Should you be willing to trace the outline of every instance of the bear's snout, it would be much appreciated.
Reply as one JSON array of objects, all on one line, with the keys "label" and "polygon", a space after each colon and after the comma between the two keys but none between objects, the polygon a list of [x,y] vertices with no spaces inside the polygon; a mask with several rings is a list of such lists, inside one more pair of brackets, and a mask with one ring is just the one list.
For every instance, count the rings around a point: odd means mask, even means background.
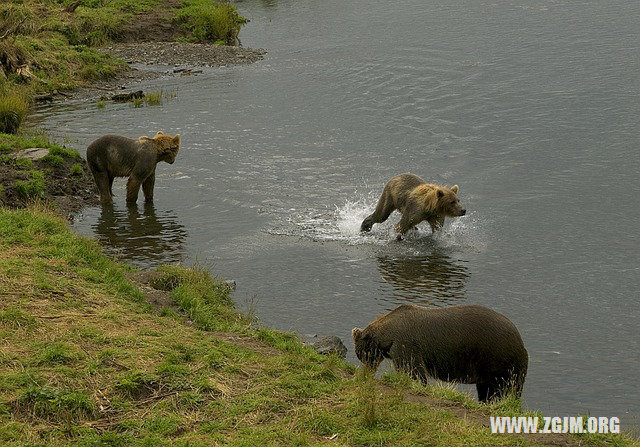
[{"label": "bear's snout", "polygon": [[466,209],[462,209],[460,213],[462,213],[459,215],[464,216],[466,213]]}]

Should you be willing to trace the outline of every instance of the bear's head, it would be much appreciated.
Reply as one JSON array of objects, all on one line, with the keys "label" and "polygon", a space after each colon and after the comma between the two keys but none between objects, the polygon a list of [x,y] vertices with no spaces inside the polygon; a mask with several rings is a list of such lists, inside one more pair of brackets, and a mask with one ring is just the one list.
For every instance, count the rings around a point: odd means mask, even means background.
[{"label": "bear's head", "polygon": [[180,137],[179,133],[174,136],[167,135],[160,131],[159,130],[152,139],[156,144],[158,152],[159,157],[159,161],[164,161],[170,164],[173,164],[179,151],[180,141]]},{"label": "bear's head", "polygon": [[455,185],[450,188],[444,187],[439,187],[436,189],[437,201],[436,208],[439,215],[451,217],[465,216],[467,210],[463,208],[457,195],[459,190],[458,185]]},{"label": "bear's head", "polygon": [[367,367],[371,368],[375,371],[388,353],[381,347],[369,329],[370,328],[361,329],[356,327],[352,329],[352,335],[354,343],[356,356]]},{"label": "bear's head", "polygon": [[411,196],[421,204],[425,213],[442,217],[456,217],[465,215],[466,211],[461,205],[457,195],[459,188],[457,184],[450,188],[443,186],[433,184],[423,183],[411,191]]}]

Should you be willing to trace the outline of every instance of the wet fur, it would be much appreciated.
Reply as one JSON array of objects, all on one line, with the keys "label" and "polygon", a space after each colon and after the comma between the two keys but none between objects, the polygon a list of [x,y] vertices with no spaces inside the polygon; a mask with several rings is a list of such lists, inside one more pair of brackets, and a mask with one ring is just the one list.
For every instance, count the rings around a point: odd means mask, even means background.
[{"label": "wet fur", "polygon": [[443,226],[445,217],[456,217],[466,214],[466,210],[462,208],[457,195],[459,189],[456,184],[450,188],[443,186],[427,183],[418,176],[411,174],[401,174],[392,178],[385,186],[374,212],[361,223],[361,231],[366,232],[370,231],[373,224],[385,222],[395,209],[402,213],[402,218],[396,226],[396,230],[399,239],[417,224],[425,220],[429,223],[433,233]]},{"label": "wet fur", "polygon": [[412,305],[402,305],[371,323],[363,330],[355,327],[352,332],[357,357],[366,365],[375,370],[385,357],[391,359],[396,369],[405,371],[426,383],[428,376],[439,380],[463,383],[476,383],[479,401],[487,401],[502,397],[512,389],[519,398],[522,391],[528,366],[528,354],[517,329],[509,319],[493,310],[477,305],[464,305],[445,308],[428,308]]},{"label": "wet fur", "polygon": [[162,161],[173,164],[179,150],[180,135],[171,136],[159,131],[153,138],[143,136],[136,140],[116,135],[106,135],[99,138],[90,144],[87,150],[87,160],[100,194],[102,204],[112,204],[112,186],[114,177],[128,177],[126,202],[136,202],[141,185],[147,202],[152,202],[156,167],[158,162]]}]

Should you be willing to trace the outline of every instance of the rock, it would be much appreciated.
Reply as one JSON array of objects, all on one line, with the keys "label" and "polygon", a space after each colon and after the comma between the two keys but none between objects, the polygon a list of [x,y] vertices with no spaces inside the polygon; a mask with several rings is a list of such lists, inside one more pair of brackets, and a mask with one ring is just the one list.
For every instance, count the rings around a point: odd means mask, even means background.
[{"label": "rock", "polygon": [[53,102],[54,98],[53,94],[41,94],[39,95],[35,95],[33,99],[37,102]]},{"label": "rock", "polygon": [[29,148],[10,154],[16,158],[26,158],[32,160],[38,160],[44,157],[49,154],[49,149],[45,148]]},{"label": "rock", "polygon": [[120,102],[125,102],[130,101],[134,99],[139,99],[144,97],[144,92],[141,90],[133,92],[118,94],[112,96],[111,98],[113,101]]},{"label": "rock", "polygon": [[346,358],[347,349],[340,338],[335,336],[326,336],[309,345],[319,353],[323,355],[329,355],[333,354],[337,355],[342,358]]}]

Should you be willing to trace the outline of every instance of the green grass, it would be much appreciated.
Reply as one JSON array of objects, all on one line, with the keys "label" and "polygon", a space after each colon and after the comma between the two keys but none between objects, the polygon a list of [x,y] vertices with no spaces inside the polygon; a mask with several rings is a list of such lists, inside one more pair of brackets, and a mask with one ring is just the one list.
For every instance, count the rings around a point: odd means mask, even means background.
[{"label": "green grass", "polygon": [[[15,133],[27,112],[29,104],[34,92],[71,89],[114,76],[126,69],[126,64],[100,52],[95,48],[124,37],[131,22],[145,19],[144,13],[156,9],[167,9],[167,2],[162,0],[84,0],[74,13],[63,12],[62,7],[68,5],[73,0],[16,0],[0,4],[0,34],[8,33],[7,38],[0,40],[0,78],[8,80],[11,90],[20,89],[15,95],[5,95],[0,102],[0,132]],[[167,19],[189,31],[187,39],[193,41],[235,43],[240,27],[248,21],[237,13],[237,9],[230,3],[207,0],[183,0]],[[22,85],[28,85],[29,89],[22,89]]]},{"label": "green grass", "polygon": [[4,133],[0,133],[0,153],[7,153],[29,148],[45,148],[49,149],[49,154],[55,156],[61,156],[64,158],[82,158],[76,150],[65,147],[54,141],[52,141],[46,136],[42,134],[33,134],[12,135]]},{"label": "green grass", "polygon": [[163,102],[163,93],[162,91],[158,91],[156,92],[149,92],[145,94],[144,98],[148,105],[161,105]]},{"label": "green grass", "polygon": [[33,166],[33,162],[31,159],[25,158],[17,158],[15,161],[15,165],[20,168],[25,169],[31,169]]},{"label": "green grass", "polygon": [[[260,327],[234,310],[227,286],[200,267],[165,266],[152,282],[155,289],[168,292],[183,314],[151,308],[138,286],[129,279],[132,269],[105,257],[98,243],[73,234],[62,219],[41,208],[13,211],[0,208],[0,291],[0,334],[4,343],[0,355],[0,445],[11,447],[31,445],[46,446],[295,446],[337,445],[352,446],[450,446],[535,445],[527,438],[490,434],[486,428],[424,404],[407,402],[405,393],[433,396],[437,387],[423,387],[399,372],[384,376],[385,387],[366,370],[354,367],[337,358],[321,356],[297,341],[292,335]],[[451,388],[445,392],[471,410],[488,414],[517,412],[519,402],[506,402],[503,408],[479,404],[467,396],[457,397]],[[639,445],[622,436],[589,439],[590,445]]]},{"label": "green grass", "polygon": [[24,181],[20,180],[16,181],[15,185],[19,195],[24,199],[44,198],[46,190],[45,178],[43,172],[38,170],[31,170],[29,173],[30,177],[28,181]]},{"label": "green grass", "polygon": [[27,114],[29,109],[29,101],[26,95],[22,95],[16,92],[10,92],[5,89],[0,88],[0,133],[16,134],[20,126]]},{"label": "green grass", "polygon": [[235,6],[225,2],[220,3],[209,0],[184,0],[184,6],[177,11],[176,16],[179,23],[190,32],[192,41],[230,44],[234,44],[236,40],[241,27],[249,21],[239,14]]},{"label": "green grass", "polygon": [[[147,92],[141,97],[137,98],[133,98],[128,101],[134,108],[139,108],[145,105],[152,106],[162,105],[165,98],[175,98],[175,92],[169,93],[165,93],[161,90],[159,91]],[[104,107],[104,101],[102,101],[102,106],[98,107]]]},{"label": "green grass", "polygon": [[71,167],[69,172],[69,176],[80,176],[84,173],[82,165],[79,163],[74,163]]}]

